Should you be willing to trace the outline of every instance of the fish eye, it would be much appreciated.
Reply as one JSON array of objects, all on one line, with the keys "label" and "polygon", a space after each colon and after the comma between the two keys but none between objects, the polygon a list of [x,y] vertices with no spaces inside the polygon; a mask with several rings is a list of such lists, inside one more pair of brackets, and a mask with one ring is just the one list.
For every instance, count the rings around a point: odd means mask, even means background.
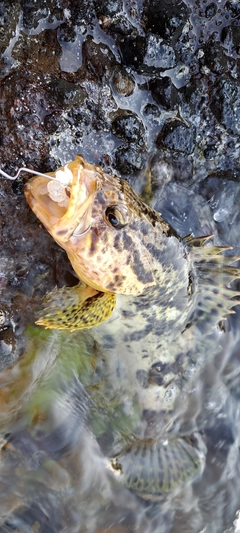
[{"label": "fish eye", "polygon": [[121,212],[117,207],[113,206],[109,207],[108,207],[105,212],[105,216],[108,223],[109,224],[115,229],[119,229],[123,228],[126,224],[126,222],[124,220],[123,214]]}]

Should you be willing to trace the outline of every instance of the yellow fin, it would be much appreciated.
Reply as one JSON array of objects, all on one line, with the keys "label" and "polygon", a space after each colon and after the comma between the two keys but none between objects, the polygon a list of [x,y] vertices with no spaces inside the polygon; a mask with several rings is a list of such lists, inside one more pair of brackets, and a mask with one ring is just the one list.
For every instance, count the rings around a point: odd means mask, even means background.
[{"label": "yellow fin", "polygon": [[43,302],[43,306],[39,314],[39,318],[36,322],[37,325],[45,326],[45,328],[68,329],[72,331],[83,329],[88,329],[99,324],[107,319],[111,315],[116,303],[116,296],[111,293],[106,293],[100,292],[88,286],[83,286],[81,283],[75,287],[65,287],[55,290],[47,295]]}]

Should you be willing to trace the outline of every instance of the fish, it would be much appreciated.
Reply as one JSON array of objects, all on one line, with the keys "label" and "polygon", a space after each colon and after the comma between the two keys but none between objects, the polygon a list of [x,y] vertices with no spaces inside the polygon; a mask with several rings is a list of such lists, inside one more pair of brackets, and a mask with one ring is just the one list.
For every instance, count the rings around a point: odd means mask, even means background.
[{"label": "fish", "polygon": [[201,476],[205,466],[206,448],[198,427],[186,424],[186,415],[198,375],[203,371],[205,364],[220,352],[226,335],[224,321],[239,302],[240,293],[232,288],[231,282],[240,277],[240,269],[232,264],[240,258],[224,256],[226,247],[217,247],[209,242],[213,235],[196,237],[191,235],[181,238],[174,229],[162,216],[143,201],[126,180],[106,173],[102,168],[86,162],[79,154],[75,159],[53,172],[31,178],[25,185],[25,196],[30,207],[52,237],[66,252],[79,281],[78,285],[53,290],[45,298],[36,324],[48,328],[67,329],[71,331],[91,329],[91,333],[104,355],[104,383],[102,392],[112,405],[121,405],[122,412],[131,420],[131,426],[110,458],[111,469],[129,489],[146,499],[157,500],[164,494],[178,490]]}]

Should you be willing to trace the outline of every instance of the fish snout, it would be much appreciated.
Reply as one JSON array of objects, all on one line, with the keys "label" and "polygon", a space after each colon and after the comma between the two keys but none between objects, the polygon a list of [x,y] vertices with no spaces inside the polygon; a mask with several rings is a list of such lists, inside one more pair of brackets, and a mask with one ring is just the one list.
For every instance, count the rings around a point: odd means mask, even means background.
[{"label": "fish snout", "polygon": [[31,208],[50,233],[60,244],[69,240],[72,236],[79,237],[85,235],[91,226],[91,205],[96,192],[100,185],[99,177],[95,166],[87,164],[81,156],[76,156],[75,160],[62,167],[55,172],[47,174],[46,178],[42,176],[37,176],[28,181],[24,190],[26,198]]}]

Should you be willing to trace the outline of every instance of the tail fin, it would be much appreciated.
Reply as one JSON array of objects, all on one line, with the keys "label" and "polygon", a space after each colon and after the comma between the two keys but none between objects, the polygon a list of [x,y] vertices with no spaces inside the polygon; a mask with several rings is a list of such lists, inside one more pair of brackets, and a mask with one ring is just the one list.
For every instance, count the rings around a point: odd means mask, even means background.
[{"label": "tail fin", "polygon": [[157,500],[163,495],[171,492],[178,488],[180,488],[196,479],[202,473],[205,463],[203,450],[196,448],[189,439],[177,437],[170,440],[160,439],[156,441],[144,441],[136,440],[121,453],[112,463],[113,469],[119,471],[123,482],[127,488],[131,489],[140,496],[146,499]]}]

